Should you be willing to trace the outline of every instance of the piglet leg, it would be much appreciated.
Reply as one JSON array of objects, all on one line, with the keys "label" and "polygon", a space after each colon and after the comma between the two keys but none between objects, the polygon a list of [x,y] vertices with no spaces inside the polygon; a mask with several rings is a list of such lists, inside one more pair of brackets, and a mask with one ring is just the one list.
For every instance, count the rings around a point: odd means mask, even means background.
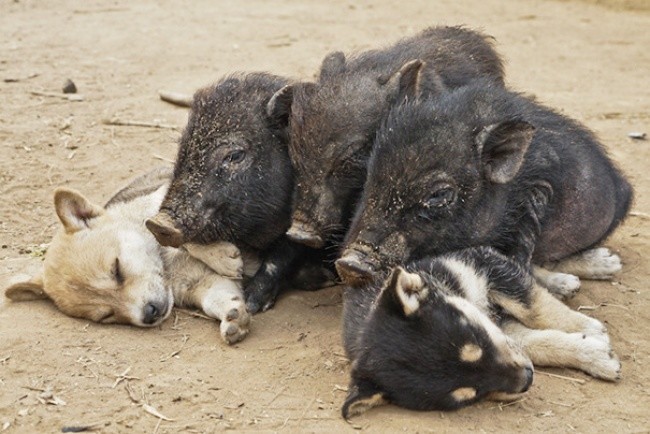
[{"label": "piglet leg", "polygon": [[281,290],[281,285],[286,283],[287,278],[300,257],[301,252],[305,251],[305,247],[291,242],[283,236],[269,251],[257,272],[247,284],[244,290],[246,297],[246,303],[250,313],[255,313],[268,310],[273,306],[278,295]]},{"label": "piglet leg", "polygon": [[622,267],[620,257],[604,247],[590,249],[556,262],[543,264],[543,267],[554,272],[565,273],[575,275],[581,278],[596,280],[610,280],[617,273],[621,271]]}]

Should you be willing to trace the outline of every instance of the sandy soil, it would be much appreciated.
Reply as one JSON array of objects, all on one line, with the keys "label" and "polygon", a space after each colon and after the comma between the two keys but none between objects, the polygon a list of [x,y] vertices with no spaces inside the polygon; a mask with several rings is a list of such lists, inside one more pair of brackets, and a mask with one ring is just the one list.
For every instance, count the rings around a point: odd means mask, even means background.
[{"label": "sandy soil", "polygon": [[[261,1],[63,1],[8,0],[0,3],[0,197],[0,288],[17,275],[38,268],[40,245],[48,242],[57,223],[50,200],[54,186],[75,186],[99,202],[130,178],[174,156],[179,129],[107,126],[104,119],[154,122],[183,127],[187,111],[158,101],[159,89],[190,92],[233,70],[263,70],[310,79],[324,54],[334,49],[363,49],[385,43],[433,24],[466,24],[494,35],[506,61],[509,85],[534,95],[594,128],[636,187],[635,215],[606,243],[624,259],[624,272],[612,282],[586,282],[571,307],[588,306],[588,313],[607,323],[615,350],[623,362],[623,378],[619,384],[608,384],[570,370],[545,370],[574,380],[539,374],[524,400],[505,407],[488,402],[453,413],[415,413],[385,405],[347,423],[338,416],[347,383],[348,366],[340,342],[341,294],[337,288],[314,293],[286,293],[272,311],[255,317],[251,336],[233,348],[221,343],[216,324],[180,311],[159,328],[147,330],[124,326],[102,326],[66,317],[46,303],[0,303],[0,432],[59,432],[65,426],[93,425],[101,432],[157,433],[235,431],[337,432],[417,432],[648,432],[650,415],[649,379],[650,269],[644,257],[650,253],[649,142],[628,139],[629,131],[650,132],[650,16],[646,0],[537,1],[463,0],[372,1],[274,2]],[[74,80],[84,101],[76,102],[32,92],[58,92],[67,78]],[[147,411],[154,409],[171,420],[161,420]]]}]

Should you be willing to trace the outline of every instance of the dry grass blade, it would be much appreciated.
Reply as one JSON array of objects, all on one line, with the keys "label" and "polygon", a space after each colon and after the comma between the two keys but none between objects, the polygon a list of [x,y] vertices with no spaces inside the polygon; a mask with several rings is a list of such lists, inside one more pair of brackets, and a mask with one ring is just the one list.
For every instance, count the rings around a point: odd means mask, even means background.
[{"label": "dry grass blade", "polygon": [[169,418],[163,415],[157,410],[155,408],[148,404],[142,404],[142,408],[148,413],[160,419],[167,421],[174,421],[174,419]]},{"label": "dry grass blade", "polygon": [[76,102],[85,100],[83,96],[78,94],[68,94],[52,92],[34,91],[30,91],[31,94],[37,96],[51,97],[64,99],[70,101],[74,101]]},{"label": "dry grass blade", "polygon": [[524,401],[528,398],[524,397],[507,403],[500,403],[497,405],[489,408],[494,409],[498,408],[499,410],[503,410],[503,408],[511,406]]},{"label": "dry grass blade", "polygon": [[173,164],[176,162],[173,160],[159,155],[153,154],[153,157],[162,161],[164,161]]},{"label": "dry grass blade", "polygon": [[185,107],[191,107],[192,102],[194,98],[190,95],[174,92],[160,91],[159,94],[161,100],[178,106]]},{"label": "dry grass blade", "polygon": [[137,397],[135,392],[132,388],[129,382],[125,382],[125,388],[132,402],[136,404],[140,404],[141,400]]},{"label": "dry grass blade", "polygon": [[62,427],[61,432],[67,432],[71,433],[78,432],[83,432],[96,431],[101,429],[109,423],[108,421],[99,422],[85,425],[71,425]]},{"label": "dry grass blade", "polygon": [[131,120],[121,120],[117,118],[112,118],[103,120],[102,123],[106,125],[117,126],[127,126],[142,127],[153,128],[166,129],[179,130],[178,126],[156,122],[137,121]]},{"label": "dry grass blade", "polygon": [[127,376],[131,369],[131,367],[128,367],[122,374],[114,375],[117,378],[112,386],[113,389],[118,386],[120,382],[127,380],[137,380],[141,379],[139,377]]},{"label": "dry grass blade", "polygon": [[561,379],[574,382],[580,384],[586,384],[586,380],[555,374],[547,372],[535,370],[535,374],[540,374],[555,378]]}]

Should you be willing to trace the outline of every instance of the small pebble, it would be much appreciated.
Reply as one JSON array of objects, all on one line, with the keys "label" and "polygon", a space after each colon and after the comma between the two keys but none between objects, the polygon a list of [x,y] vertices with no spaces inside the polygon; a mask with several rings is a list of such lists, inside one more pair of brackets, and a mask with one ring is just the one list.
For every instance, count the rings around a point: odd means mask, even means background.
[{"label": "small pebble", "polygon": [[62,89],[63,93],[66,94],[72,94],[77,93],[77,88],[75,84],[72,80],[68,79],[67,79]]},{"label": "small pebble", "polygon": [[646,138],[646,133],[642,132],[630,132],[629,134],[628,132],[628,137],[632,139],[639,140],[645,140]]}]

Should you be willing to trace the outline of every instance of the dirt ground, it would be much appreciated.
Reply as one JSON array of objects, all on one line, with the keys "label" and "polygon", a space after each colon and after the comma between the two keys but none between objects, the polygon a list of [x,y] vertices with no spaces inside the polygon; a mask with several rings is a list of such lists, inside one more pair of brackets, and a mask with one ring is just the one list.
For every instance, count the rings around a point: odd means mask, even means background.
[{"label": "dirt ground", "polygon": [[[650,268],[644,257],[650,253],[649,141],[628,139],[628,132],[650,132],[650,9],[647,0],[600,0],[582,1],[524,0],[509,2],[495,0],[339,1],[306,2],[249,0],[176,2],[111,0],[67,1],[0,1],[0,289],[19,274],[38,268],[42,251],[57,225],[51,199],[54,186],[73,186],[100,202],[130,178],[175,157],[176,140],[186,120],[187,110],[158,101],[159,89],[189,93],[234,70],[264,70],[300,78],[311,78],[327,51],[373,48],[433,24],[465,24],[493,35],[507,63],[508,84],[534,95],[594,128],[636,188],[635,213],[606,244],[621,255],[625,270],[612,282],[584,282],[582,291],[569,304],[607,323],[614,348],[623,363],[623,379],[617,384],[604,383],[572,370],[540,369],[530,392],[520,401],[505,407],[489,401],[454,413],[416,413],[385,405],[347,423],[339,416],[349,374],[340,339],[341,294],[338,288],[312,293],[292,292],[283,296],[273,310],[255,317],[250,337],[231,348],[221,342],[216,324],[180,311],[157,329],[102,325],[65,317],[46,302],[13,303],[0,299],[0,432],[33,433],[58,432],[65,426],[91,426],[101,432],[161,433],[234,431],[336,432],[516,432],[649,432],[650,424],[649,372]],[[68,77],[75,82],[84,101],[70,101],[41,92],[59,92]],[[179,129],[105,125],[105,119],[152,122]]]}]

